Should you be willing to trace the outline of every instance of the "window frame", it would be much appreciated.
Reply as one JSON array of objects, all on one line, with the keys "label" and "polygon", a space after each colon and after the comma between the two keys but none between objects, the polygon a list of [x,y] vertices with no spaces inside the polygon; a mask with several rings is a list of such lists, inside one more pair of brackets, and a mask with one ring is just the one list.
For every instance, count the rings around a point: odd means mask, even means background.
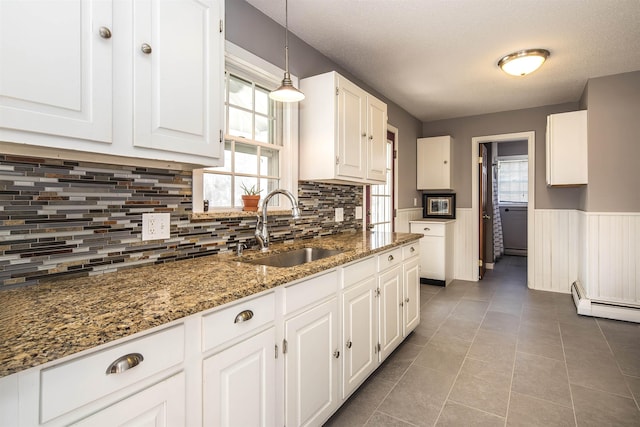
[{"label": "window frame", "polygon": [[[528,206],[528,198],[529,184],[528,186],[529,175],[528,166],[529,168],[528,159],[528,155],[514,155],[510,156],[498,156],[496,159],[497,172],[496,177],[497,182],[498,202],[498,206]],[[500,199],[500,162],[507,162],[509,161],[524,161],[527,165],[527,172],[525,176],[526,180],[526,187],[527,195],[526,200],[522,202],[502,201]]]},{"label": "window frame", "polygon": [[[225,73],[229,71],[239,77],[248,79],[262,86],[277,88],[281,83],[281,77],[285,71],[246,50],[226,40],[225,45]],[[282,145],[280,149],[280,188],[288,190],[296,196],[298,192],[298,103],[282,103]],[[204,213],[203,202],[203,181],[204,169],[195,169],[193,173],[193,185],[192,189],[193,205],[193,213]],[[280,210],[286,208],[283,198],[274,198],[273,202],[269,204],[268,210]],[[224,99],[221,105],[223,118],[225,141],[227,140],[227,107]],[[241,212],[241,208],[217,208],[211,207],[208,212],[215,213]],[[299,84],[297,77],[292,75],[291,78],[295,85]],[[268,148],[274,148],[272,144],[263,144]],[[272,204],[277,200],[279,201],[279,205]],[[262,199],[267,195],[261,192]]]}]

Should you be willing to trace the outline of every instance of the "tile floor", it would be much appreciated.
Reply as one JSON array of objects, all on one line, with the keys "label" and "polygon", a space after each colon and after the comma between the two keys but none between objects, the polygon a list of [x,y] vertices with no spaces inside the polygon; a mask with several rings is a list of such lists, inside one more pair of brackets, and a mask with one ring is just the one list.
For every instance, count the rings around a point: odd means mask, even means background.
[{"label": "tile floor", "polygon": [[526,286],[526,257],[503,257],[481,282],[455,281],[446,288],[422,285],[421,324],[325,425],[333,426],[640,426],[640,324],[578,316],[570,295],[528,290]]}]

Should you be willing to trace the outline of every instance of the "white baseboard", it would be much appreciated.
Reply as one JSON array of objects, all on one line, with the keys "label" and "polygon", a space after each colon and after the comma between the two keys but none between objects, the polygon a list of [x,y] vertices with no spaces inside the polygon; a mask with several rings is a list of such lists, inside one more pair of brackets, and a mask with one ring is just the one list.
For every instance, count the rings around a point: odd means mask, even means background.
[{"label": "white baseboard", "polygon": [[588,299],[580,283],[576,281],[571,285],[571,292],[578,314],[588,316],[605,318],[633,322],[640,323],[640,307],[618,305],[609,303],[594,301]]}]

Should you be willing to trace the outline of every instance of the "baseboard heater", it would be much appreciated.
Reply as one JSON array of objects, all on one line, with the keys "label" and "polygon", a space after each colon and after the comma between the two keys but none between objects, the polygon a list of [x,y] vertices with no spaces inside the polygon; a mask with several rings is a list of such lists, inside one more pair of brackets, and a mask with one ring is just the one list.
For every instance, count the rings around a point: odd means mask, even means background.
[{"label": "baseboard heater", "polygon": [[632,304],[626,304],[608,301],[592,300],[587,298],[586,294],[579,281],[574,281],[571,286],[571,292],[578,314],[582,315],[612,319],[640,323],[640,306]]},{"label": "baseboard heater", "polygon": [[420,279],[420,283],[423,284],[433,285],[445,287],[447,285],[446,284],[445,280],[441,280],[425,278],[421,277]]}]

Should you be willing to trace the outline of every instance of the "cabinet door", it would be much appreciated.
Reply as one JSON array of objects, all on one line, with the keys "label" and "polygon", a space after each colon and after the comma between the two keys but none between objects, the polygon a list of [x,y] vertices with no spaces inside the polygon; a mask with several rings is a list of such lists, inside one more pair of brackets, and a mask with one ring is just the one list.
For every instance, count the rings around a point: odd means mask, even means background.
[{"label": "cabinet door", "polygon": [[100,27],[112,29],[112,17],[111,2],[107,0],[59,0],[41,1],[1,0],[0,6],[0,127],[10,132],[0,134],[2,140],[53,146],[56,142],[44,141],[42,135],[33,140],[13,134],[10,131],[28,131],[36,134],[47,134],[80,139],[64,147],[82,150],[87,140],[110,143],[112,139],[112,39],[100,36]]},{"label": "cabinet door", "polygon": [[450,176],[450,168],[451,164],[450,153],[450,142],[451,140],[449,136],[444,136],[440,137],[420,138],[417,141],[417,189],[451,189]]},{"label": "cabinet door", "polygon": [[403,316],[402,308],[403,300],[402,271],[402,267],[398,266],[380,275],[378,281],[380,292],[379,302],[380,306],[379,311],[379,323],[380,361],[384,360],[400,343],[403,339],[403,326],[402,328]]},{"label": "cabinet door", "polygon": [[221,158],[223,148],[221,138],[223,67],[223,35],[219,30],[223,0],[191,0],[171,1],[136,0],[134,4],[134,32],[133,39],[134,67],[134,146],[205,156],[211,158]]},{"label": "cabinet door", "polygon": [[587,132],[587,110],[549,115],[547,118],[546,151],[547,160],[546,165],[546,177],[548,185],[579,185],[588,183],[588,155]]},{"label": "cabinet door", "polygon": [[405,337],[420,323],[420,265],[419,258],[416,257],[404,263],[403,268],[404,304],[403,309],[403,336]]},{"label": "cabinet door", "polygon": [[131,396],[72,425],[79,426],[120,426],[124,425],[133,427],[138,426],[142,427],[151,426],[174,426],[185,425],[185,374],[180,373]]},{"label": "cabinet door", "polygon": [[273,426],[275,422],[275,327],[265,331],[210,357],[203,362],[203,422],[205,426]]},{"label": "cabinet door", "polygon": [[338,348],[337,297],[332,299],[285,321],[285,338],[287,342],[287,352],[285,356],[285,403],[286,419],[285,426],[319,425],[327,419],[338,406]]},{"label": "cabinet door", "polygon": [[386,182],[387,160],[387,107],[385,103],[371,96],[367,97],[367,118],[368,116],[367,127],[368,127],[366,144],[367,154],[367,168],[366,179],[371,180]]},{"label": "cabinet door", "polygon": [[437,280],[445,280],[445,236],[425,236],[420,239],[421,266],[420,273],[421,277]]},{"label": "cabinet door", "polygon": [[362,179],[365,177],[366,159],[366,151],[365,147],[366,133],[366,93],[358,87],[345,79],[339,77],[338,100],[338,124],[337,149],[338,157],[336,171],[337,176]]},{"label": "cabinet door", "polygon": [[372,277],[346,290],[343,295],[343,338],[344,342],[343,351],[343,398],[347,397],[362,383],[377,366],[377,359],[374,352],[377,345],[377,319],[376,278]]}]

